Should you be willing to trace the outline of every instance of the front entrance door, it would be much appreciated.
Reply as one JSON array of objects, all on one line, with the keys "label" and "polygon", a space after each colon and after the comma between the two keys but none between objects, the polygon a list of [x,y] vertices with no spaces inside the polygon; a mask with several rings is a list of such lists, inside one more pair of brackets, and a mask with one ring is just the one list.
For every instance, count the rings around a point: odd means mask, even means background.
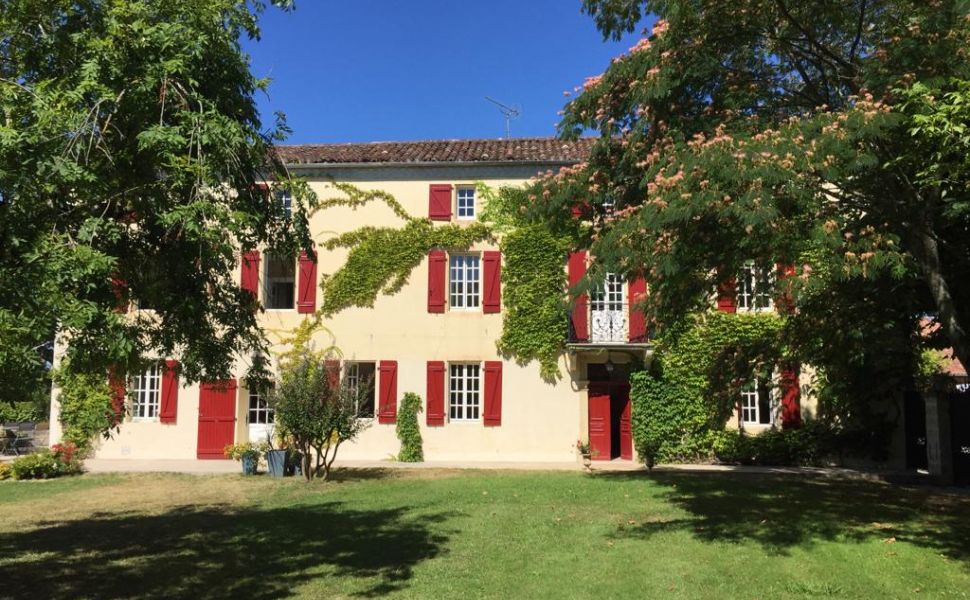
[{"label": "front entrance door", "polygon": [[588,431],[591,456],[592,460],[608,460],[612,459],[611,412],[610,387],[608,383],[602,382],[590,382],[588,392]]},{"label": "front entrance door", "polygon": [[629,460],[633,460],[633,450],[631,417],[630,385],[625,382],[591,381],[588,388],[588,431],[590,448],[593,460],[610,460],[618,457]]},{"label": "front entrance door", "polygon": [[226,445],[232,444],[234,440],[236,399],[236,380],[224,380],[226,381],[203,382],[200,388],[197,457],[201,459],[225,459],[224,449]]}]

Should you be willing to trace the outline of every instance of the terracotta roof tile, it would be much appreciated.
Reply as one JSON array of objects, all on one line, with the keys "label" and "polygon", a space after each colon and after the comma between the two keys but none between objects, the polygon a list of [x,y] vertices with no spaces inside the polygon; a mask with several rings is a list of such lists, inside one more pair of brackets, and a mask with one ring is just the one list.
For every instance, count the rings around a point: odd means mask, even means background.
[{"label": "terracotta roof tile", "polygon": [[291,164],[401,163],[500,162],[548,162],[575,163],[586,159],[594,138],[584,138],[574,141],[566,141],[555,138],[515,138],[511,139],[446,140],[326,144],[282,145],[276,148],[285,162]]}]

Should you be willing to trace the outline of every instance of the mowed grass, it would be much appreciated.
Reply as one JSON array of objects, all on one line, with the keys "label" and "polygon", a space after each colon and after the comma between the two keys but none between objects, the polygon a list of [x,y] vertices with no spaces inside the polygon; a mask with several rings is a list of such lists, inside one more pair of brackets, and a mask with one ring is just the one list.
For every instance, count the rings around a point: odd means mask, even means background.
[{"label": "mowed grass", "polygon": [[0,598],[301,598],[379,596],[445,598],[970,598],[970,496],[867,482],[743,474],[602,474],[388,469],[343,471],[332,484],[266,477],[147,475],[85,476],[48,482],[0,482]]}]

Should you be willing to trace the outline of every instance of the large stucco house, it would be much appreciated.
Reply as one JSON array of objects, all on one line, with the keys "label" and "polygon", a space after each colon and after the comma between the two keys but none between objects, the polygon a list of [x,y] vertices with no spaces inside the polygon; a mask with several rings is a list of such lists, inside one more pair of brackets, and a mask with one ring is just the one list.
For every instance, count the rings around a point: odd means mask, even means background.
[{"label": "large stucco house", "polygon": [[[398,294],[379,297],[372,308],[352,308],[327,319],[321,345],[329,345],[331,334],[342,353],[341,375],[350,385],[373,380],[371,400],[360,409],[372,422],[356,442],[341,447],[342,458],[384,460],[399,451],[394,426],[398,402],[405,392],[418,392],[426,402],[420,420],[427,460],[575,461],[577,440],[589,440],[599,460],[633,460],[628,374],[632,365],[650,360],[651,344],[642,315],[630,312],[631,301],[647,291],[646,282],[609,278],[601,292],[579,300],[572,312],[568,350],[560,359],[561,378],[553,384],[543,380],[535,363],[523,366],[499,356],[495,345],[502,327],[501,255],[497,246],[479,245],[466,252],[433,251]],[[583,161],[592,142],[544,139],[522,139],[284,146],[281,150],[291,169],[305,178],[323,199],[334,193],[331,180],[389,192],[413,215],[426,215],[435,222],[474,223],[482,208],[475,185],[479,181],[491,187],[521,184],[541,172]],[[227,443],[264,440],[272,427],[272,413],[256,390],[245,389],[243,364],[228,385],[183,385],[164,362],[126,382],[127,415],[119,433],[98,443],[98,458],[165,459],[219,459]],[[316,264],[303,257],[283,259],[258,251],[240,256],[239,284],[257,294],[265,310],[260,316],[262,326],[271,331],[291,330],[318,307],[318,279],[342,265],[347,252],[319,250]],[[812,411],[811,401],[799,397],[805,374],[788,372],[772,395],[754,388],[743,391],[736,420],[754,431]],[[316,242],[363,225],[398,225],[400,221],[385,204],[375,203],[359,209],[332,208],[314,216],[310,222]],[[711,300],[722,311],[773,310],[770,293],[758,285],[766,278],[752,268],[729,293]],[[573,282],[585,273],[588,256],[574,252],[563,264]],[[56,389],[51,414],[52,442],[60,438]]]}]

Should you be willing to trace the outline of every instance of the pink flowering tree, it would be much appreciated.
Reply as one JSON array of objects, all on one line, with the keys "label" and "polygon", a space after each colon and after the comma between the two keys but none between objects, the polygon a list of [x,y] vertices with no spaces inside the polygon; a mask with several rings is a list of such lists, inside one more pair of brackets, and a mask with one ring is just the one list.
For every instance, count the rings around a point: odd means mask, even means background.
[{"label": "pink flowering tree", "polygon": [[870,395],[908,384],[919,348],[918,314],[932,314],[941,322],[942,341],[970,365],[970,250],[967,163],[967,80],[970,76],[970,24],[964,3],[942,0],[917,3],[887,0],[808,3],[791,1],[585,0],[584,7],[605,35],[616,37],[646,25],[642,39],[571,93],[558,128],[565,138],[595,131],[599,137],[587,164],[542,177],[531,189],[530,218],[555,224],[575,219],[578,212],[587,226],[577,243],[588,247],[598,262],[591,275],[606,270],[648,279],[647,315],[661,328],[684,314],[711,307],[711,295],[750,259],[765,265],[793,265],[783,284],[797,310],[786,321],[789,352]]}]

